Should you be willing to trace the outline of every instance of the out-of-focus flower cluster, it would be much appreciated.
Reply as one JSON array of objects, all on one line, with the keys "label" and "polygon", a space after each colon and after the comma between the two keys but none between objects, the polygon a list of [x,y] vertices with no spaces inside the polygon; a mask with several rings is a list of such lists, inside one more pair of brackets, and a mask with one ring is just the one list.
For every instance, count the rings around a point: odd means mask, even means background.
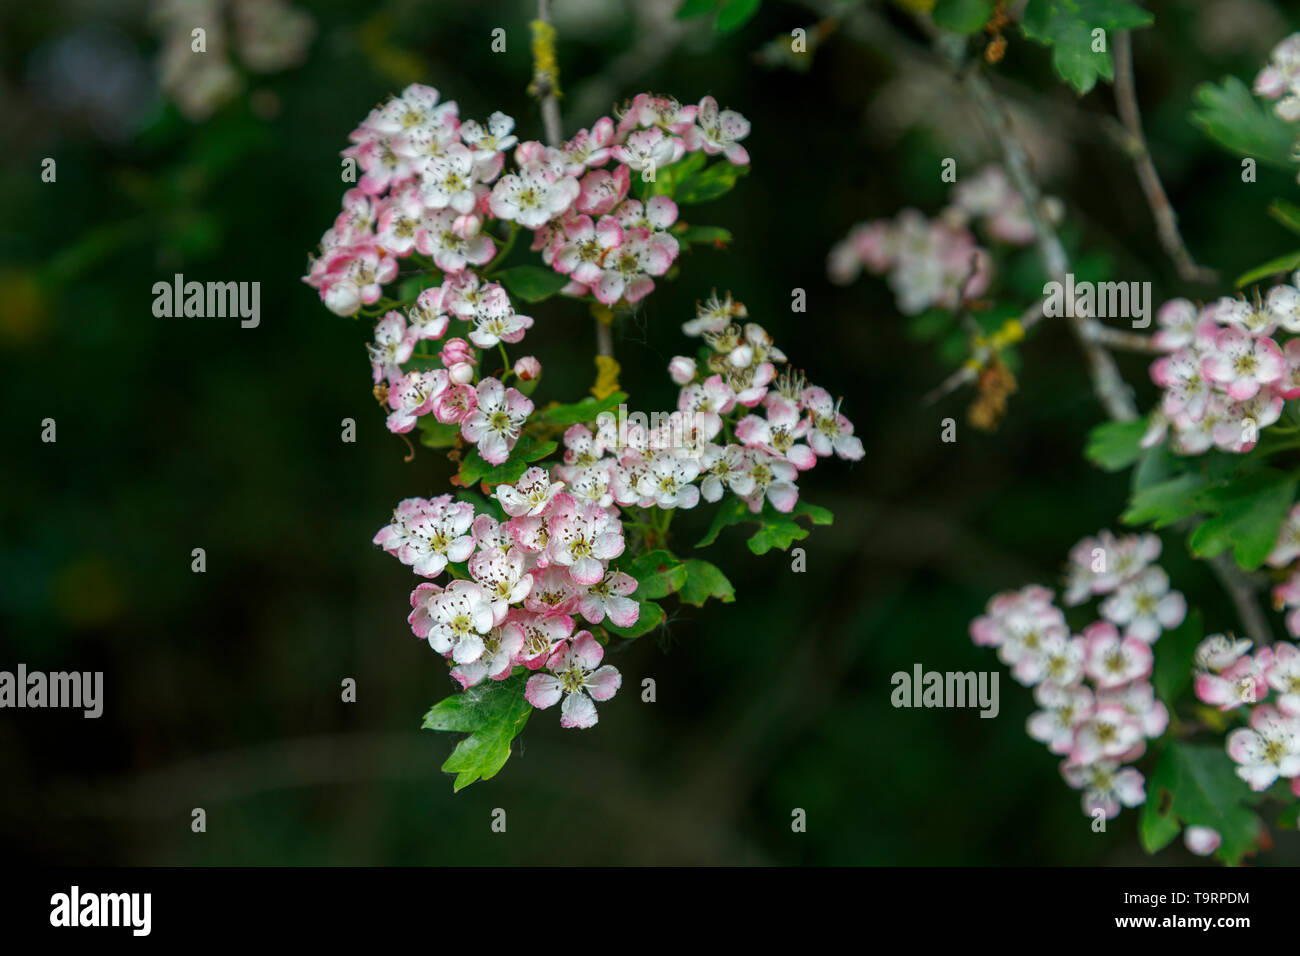
[{"label": "out-of-focus flower cluster", "polygon": [[[915,209],[904,209],[894,220],[882,219],[856,225],[846,238],[832,248],[828,258],[829,276],[837,284],[849,284],[863,268],[875,275],[887,274],[887,283],[894,292],[899,310],[910,316],[934,307],[956,310],[963,298],[975,298],[986,292],[993,278],[993,259],[987,250],[978,244],[971,227],[977,224],[991,240],[1021,247],[1033,241],[1034,232],[1022,198],[1011,185],[1001,167],[992,164],[954,188],[953,203],[931,220]],[[1047,199],[1044,212],[1053,222],[1060,218],[1064,209],[1057,200]]]},{"label": "out-of-focus flower cluster", "polygon": [[244,82],[230,55],[233,49],[242,67],[255,73],[275,73],[302,64],[317,29],[313,17],[282,0],[158,0],[151,14],[163,37],[159,61],[160,84],[165,93],[173,99],[183,114],[193,120],[202,120],[238,93]]},{"label": "out-of-focus flower cluster", "polygon": [[1255,791],[1264,791],[1281,778],[1290,780],[1291,792],[1300,797],[1300,652],[1295,645],[1281,641],[1250,653],[1252,642],[1218,634],[1206,638],[1197,648],[1194,659],[1197,672],[1194,687],[1198,700],[1227,712],[1245,706],[1248,712],[1247,726],[1235,728],[1227,735],[1226,750],[1237,766],[1237,773]]},{"label": "out-of-focus flower cluster", "polygon": [[1151,364],[1151,379],[1164,390],[1141,444],[1147,448],[1158,444],[1168,436],[1172,450],[1182,454],[1199,455],[1213,448],[1232,453],[1246,453],[1254,447],[1261,431],[1279,420],[1286,401],[1300,397],[1300,339],[1278,340],[1278,332],[1300,333],[1300,293],[1294,285],[1277,285],[1260,301],[1226,297],[1200,307],[1185,299],[1169,300],[1157,312],[1158,331],[1153,338],[1154,344],[1167,353]]},{"label": "out-of-focus flower cluster", "polygon": [[1099,809],[1110,819],[1124,806],[1134,807],[1145,801],[1145,782],[1139,771],[1128,765],[1144,754],[1147,740],[1164,734],[1170,715],[1149,681],[1153,665],[1152,647],[1164,631],[1178,626],[1187,614],[1182,594],[1170,589],[1167,574],[1155,563],[1162,546],[1154,535],[1115,536],[1104,530],[1097,537],[1083,539],[1071,550],[1063,604],[1069,608],[1099,597],[1098,619],[1074,635],[1051,590],[1037,585],[993,596],[984,615],[971,622],[970,633],[976,645],[994,647],[1018,683],[1033,687],[1038,709],[1027,721],[1028,734],[1062,757],[1061,772],[1070,787],[1083,790],[1083,811],[1090,815]]}]

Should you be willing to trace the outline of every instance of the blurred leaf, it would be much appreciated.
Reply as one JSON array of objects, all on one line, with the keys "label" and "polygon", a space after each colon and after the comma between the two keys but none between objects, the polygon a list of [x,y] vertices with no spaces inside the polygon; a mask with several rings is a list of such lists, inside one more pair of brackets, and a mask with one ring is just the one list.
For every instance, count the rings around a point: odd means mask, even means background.
[{"label": "blurred leaf", "polygon": [[1270,107],[1260,103],[1240,79],[1228,75],[1219,87],[1209,82],[1198,85],[1192,95],[1200,107],[1191,113],[1191,121],[1209,137],[1228,150],[1276,167],[1294,170],[1295,164],[1291,158],[1293,145],[1296,138],[1294,127],[1277,116]]},{"label": "blurred leaf", "polygon": [[714,226],[691,226],[676,235],[681,242],[689,244],[707,244],[716,246],[731,243],[733,239],[732,233],[726,228]]},{"label": "blurred leaf", "polygon": [[959,34],[970,34],[980,31],[992,15],[994,7],[993,0],[937,0],[932,11],[932,17],[936,25]]},{"label": "blurred leaf", "polygon": [[1300,267],[1300,250],[1278,257],[1248,271],[1237,278],[1235,283],[1238,288],[1274,275],[1291,272]]},{"label": "blurred leaf", "polygon": [[1216,516],[1201,523],[1189,537],[1189,548],[1197,557],[1212,558],[1231,547],[1236,561],[1244,570],[1254,570],[1262,564],[1274,547],[1279,528],[1294,500],[1297,478],[1270,470],[1219,487],[1209,488],[1197,495],[1196,501],[1208,511],[1217,512]]},{"label": "blurred leaf", "polygon": [[1193,658],[1196,647],[1205,636],[1200,610],[1190,610],[1179,627],[1163,634],[1154,650],[1154,658],[1152,683],[1158,695],[1172,714],[1176,702],[1192,683]]},{"label": "blurred leaf", "polygon": [[531,265],[521,265],[501,270],[495,276],[511,293],[519,298],[531,303],[544,301],[559,292],[569,282],[569,277],[556,272],[550,269]]},{"label": "blurred leaf", "polygon": [[1138,443],[1148,429],[1145,417],[1129,422],[1109,422],[1096,426],[1089,432],[1085,454],[1086,458],[1104,470],[1111,472],[1119,471],[1132,465],[1143,452]]},{"label": "blurred leaf", "polygon": [[760,8],[761,0],[724,0],[723,5],[716,23],[716,30],[720,33],[727,33],[738,29],[751,19]]},{"label": "blurred leaf", "polygon": [[1155,528],[1160,528],[1196,514],[1201,510],[1195,499],[1198,492],[1205,488],[1205,481],[1197,475],[1189,473],[1149,487],[1134,495],[1128,508],[1121,518],[1127,524],[1137,524],[1152,523]]},{"label": "blurred leaf", "polygon": [[686,572],[686,580],[679,592],[679,598],[683,603],[699,607],[712,597],[724,603],[732,603],[735,599],[734,587],[719,568],[708,562],[697,559],[688,559],[684,564]]},{"label": "blurred leaf", "polygon": [[673,197],[678,204],[694,204],[709,201],[720,197],[732,189],[740,178],[749,172],[749,166],[737,166],[723,159],[686,176],[675,189]]},{"label": "blurred leaf", "polygon": [[1220,834],[1222,842],[1216,854],[1225,863],[1235,864],[1256,847],[1261,828],[1260,819],[1241,802],[1250,796],[1246,784],[1235,774],[1234,765],[1221,746],[1196,745],[1171,740],[1147,780],[1147,800],[1143,807],[1140,828],[1144,845],[1151,853],[1170,842],[1170,823],[1210,827]]},{"label": "blurred leaf", "polygon": [[443,700],[427,712],[421,729],[467,733],[441,767],[444,772],[455,774],[454,790],[458,791],[480,779],[489,779],[497,774],[509,758],[512,740],[523,730],[532,709],[524,694],[527,675],[521,671],[502,681],[486,681]]},{"label": "blurred leaf", "polygon": [[675,14],[676,20],[685,20],[700,17],[711,13],[719,4],[721,0],[683,0]]},{"label": "blurred leaf", "polygon": [[1277,221],[1292,232],[1300,233],[1300,207],[1284,199],[1275,199],[1270,205],[1268,209],[1269,214]]},{"label": "blurred leaf", "polygon": [[1091,90],[1099,76],[1108,81],[1113,80],[1113,64],[1108,44],[1104,52],[1093,52],[1093,31],[1099,28],[1106,31],[1133,29],[1150,25],[1154,19],[1152,14],[1128,0],[1030,0],[1022,16],[1022,29],[1026,37],[1052,47],[1052,61],[1057,74],[1072,86],[1081,95]]},{"label": "blurred leaf", "polygon": [[1300,828],[1300,802],[1297,802],[1284,809],[1275,822],[1279,827],[1289,829],[1295,829]]}]

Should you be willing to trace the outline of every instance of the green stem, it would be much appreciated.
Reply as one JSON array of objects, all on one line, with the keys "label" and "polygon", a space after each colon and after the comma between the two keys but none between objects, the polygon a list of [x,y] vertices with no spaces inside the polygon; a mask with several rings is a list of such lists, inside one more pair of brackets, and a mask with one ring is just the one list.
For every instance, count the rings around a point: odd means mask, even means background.
[{"label": "green stem", "polygon": [[508,256],[514,245],[519,232],[519,225],[511,221],[509,234],[502,244],[497,254],[488,264],[482,272],[483,278],[488,278],[502,261]]}]

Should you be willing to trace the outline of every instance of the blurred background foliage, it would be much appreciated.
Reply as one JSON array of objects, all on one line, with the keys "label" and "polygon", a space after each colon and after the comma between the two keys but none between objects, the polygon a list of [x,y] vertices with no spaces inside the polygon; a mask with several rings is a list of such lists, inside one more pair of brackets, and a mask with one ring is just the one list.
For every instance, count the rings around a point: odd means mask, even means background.
[{"label": "blurred background foliage", "polygon": [[[752,119],[753,173],[700,217],[735,234],[731,250],[694,249],[615,338],[636,407],[665,408],[673,394],[663,368],[682,347],[680,324],[712,289],[733,291],[812,379],[840,394],[868,449],[862,463],[829,462],[802,482],[805,498],[837,514],[806,541],[807,573],[796,574],[782,552],[752,557],[738,528],[723,534],[712,557],[735,582],[739,601],[676,614],[666,635],[641,639],[616,653],[626,687],[590,733],[562,731],[552,714],[536,715],[500,776],[455,795],[439,768],[454,739],[417,729],[425,709],[453,689],[441,664],[405,625],[412,575],[368,542],[400,498],[443,491],[451,465],[423,448],[412,463],[369,396],[366,323],[333,317],[298,280],[343,191],[337,152],[366,111],[412,80],[434,85],[471,117],[500,109],[518,118],[522,137],[542,135],[527,94],[529,3],[297,1],[283,68],[255,73],[255,53],[227,43],[230,67],[168,93],[167,10],[129,1],[5,2],[0,20],[0,349],[5,494],[0,499],[0,668],[104,670],[105,716],[23,710],[0,714],[0,846],[10,862],[169,864],[588,863],[1043,864],[1144,862],[1130,811],[1096,835],[1049,754],[1023,732],[1032,699],[1001,672],[1001,715],[982,721],[974,710],[893,710],[889,700],[894,671],[1000,669],[991,653],[972,647],[965,628],[993,591],[1056,578],[1076,539],[1117,523],[1128,477],[1091,470],[1080,455],[1087,429],[1103,419],[1065,327],[1048,322],[1020,349],[1019,390],[996,434],[969,429],[960,393],[931,408],[919,401],[951,368],[908,329],[881,280],[831,287],[824,256],[856,221],[945,205],[944,156],[973,172],[994,154],[958,90],[897,6],[763,1],[739,25],[673,18],[679,1],[554,0],[569,134],[645,88],[693,102],[706,93]],[[1261,168],[1255,185],[1188,121],[1195,84],[1230,74],[1249,80],[1300,16],[1266,0],[1161,0],[1154,28],[1134,34],[1138,87],[1151,146],[1194,256],[1230,277],[1291,247],[1265,207],[1297,191],[1291,173]],[[1155,283],[1156,301],[1186,292],[1161,251],[1130,164],[1104,130],[1114,107],[1105,84],[1080,101],[1053,77],[1047,52],[1012,31],[999,75],[1048,191],[1066,200],[1071,247],[1103,274]],[[574,400],[592,378],[593,331],[584,308],[556,298],[537,308],[532,342],[547,371],[537,398]],[[151,285],[179,271],[188,279],[261,282],[262,324],[153,317]],[[1236,625],[1211,576],[1168,533],[1164,566],[1215,631]],[[1142,358],[1121,358],[1144,406],[1153,398]],[[1300,861],[1300,838],[1279,832],[1269,862]],[[799,26],[816,39],[810,57],[794,61],[782,52]],[[173,23],[215,4],[170,4]],[[940,442],[941,418],[959,419],[957,443]],[[508,810],[508,833],[489,832],[495,807]],[[340,702],[340,681],[357,679],[357,703]],[[794,288],[807,290],[808,314],[790,313]],[[193,807],[207,810],[207,833],[190,832]],[[359,422],[356,444],[339,441],[345,417]],[[58,443],[40,443],[44,418],[57,420]],[[657,703],[638,699],[643,677],[657,681]],[[190,572],[194,547],[207,549],[207,573]],[[794,807],[807,810],[807,833],[790,832]],[[57,160],[57,182],[41,182],[43,158]],[[1178,844],[1155,862],[1193,862]],[[490,51],[496,27],[506,30],[507,52]],[[1019,285],[1042,284],[1031,262]]]}]

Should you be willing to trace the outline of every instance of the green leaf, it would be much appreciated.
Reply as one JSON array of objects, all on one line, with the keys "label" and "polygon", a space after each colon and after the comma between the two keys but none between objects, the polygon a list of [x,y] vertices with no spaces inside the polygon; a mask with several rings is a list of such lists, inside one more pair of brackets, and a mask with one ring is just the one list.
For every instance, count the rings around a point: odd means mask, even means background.
[{"label": "green leaf", "polygon": [[603,625],[609,632],[628,639],[632,639],[642,636],[660,626],[664,621],[666,616],[661,606],[650,601],[638,600],[639,610],[639,616],[637,622],[626,628],[613,625],[608,618],[604,621]]},{"label": "green leaf", "polygon": [[1275,114],[1272,108],[1254,97],[1249,87],[1236,77],[1227,76],[1219,87],[1211,83],[1202,83],[1193,90],[1193,97],[1199,107],[1190,114],[1191,122],[1221,146],[1234,153],[1255,158],[1262,163],[1289,170],[1296,168],[1291,154],[1296,137],[1293,125],[1287,123]]},{"label": "green leaf", "polygon": [[614,410],[628,399],[627,393],[619,391],[611,394],[602,400],[589,396],[575,403],[564,405],[554,405],[540,410],[534,414],[533,420],[541,424],[569,426],[575,424],[594,424],[602,413]]},{"label": "green leaf", "polygon": [[1300,207],[1284,199],[1275,199],[1267,210],[1270,216],[1292,232],[1300,233]]},{"label": "green leaf", "polygon": [[714,514],[711,524],[705,535],[694,547],[702,548],[713,544],[723,529],[746,520],[754,520],[747,507],[741,500],[727,496]]},{"label": "green leaf", "polygon": [[499,772],[510,756],[511,742],[523,729],[532,710],[524,695],[527,674],[522,671],[502,681],[487,681],[445,699],[429,710],[422,724],[423,729],[467,733],[440,769],[455,775],[454,790],[458,791],[480,779],[489,779]]},{"label": "green leaf", "polygon": [[1154,18],[1150,13],[1128,0],[1030,0],[1022,18],[1022,29],[1026,37],[1051,47],[1053,65],[1058,75],[1075,88],[1080,95],[1087,93],[1095,84],[1098,76],[1110,82],[1113,78],[1113,63],[1109,49],[1110,37],[1106,37],[1104,52],[1094,51],[1093,30],[1100,29],[1106,31],[1134,29],[1150,25]]},{"label": "green leaf", "polygon": [[1196,500],[1198,493],[1205,488],[1205,481],[1197,475],[1189,473],[1151,486],[1134,495],[1128,508],[1121,517],[1124,522],[1133,525],[1151,522],[1157,529],[1196,514],[1201,510]]},{"label": "green leaf", "polygon": [[786,551],[795,541],[805,539],[810,533],[790,516],[777,513],[770,517],[765,516],[760,528],[747,540],[747,544],[752,553],[760,556],[775,548]]},{"label": "green leaf", "polygon": [[555,441],[540,442],[528,435],[521,435],[506,462],[494,466],[484,460],[476,449],[469,450],[463,457],[457,479],[466,488],[482,482],[491,485],[516,482],[530,464],[551,455],[559,447]]},{"label": "green leaf", "polygon": [[658,549],[638,556],[622,567],[623,571],[635,578],[639,582],[633,597],[639,600],[659,599],[677,591],[687,582],[687,570],[684,564],[667,550]]},{"label": "green leaf", "polygon": [[1300,250],[1280,256],[1248,271],[1239,276],[1235,281],[1238,288],[1278,274],[1289,273],[1300,267]]},{"label": "green leaf", "polygon": [[1262,825],[1259,817],[1241,802],[1251,796],[1246,785],[1235,772],[1234,765],[1221,746],[1200,745],[1171,741],[1146,781],[1147,800],[1141,812],[1140,832],[1148,852],[1153,852],[1171,841],[1170,826],[1176,836],[1178,826],[1209,826],[1220,834],[1222,842],[1216,854],[1223,862],[1237,864],[1246,853],[1256,849]]},{"label": "green leaf", "polygon": [[724,159],[716,162],[688,175],[676,186],[673,197],[678,204],[696,204],[716,199],[732,189],[740,177],[749,173],[749,166],[737,166]]},{"label": "green leaf", "polygon": [[1295,829],[1300,828],[1300,802],[1296,802],[1285,808],[1275,821],[1279,827],[1289,829]]},{"label": "green leaf", "polygon": [[937,0],[931,13],[934,23],[942,28],[961,34],[971,34],[979,31],[992,15],[994,7],[993,0]]},{"label": "green leaf", "polygon": [[1086,458],[1106,471],[1113,472],[1122,470],[1133,464],[1142,453],[1139,442],[1147,430],[1147,422],[1144,417],[1133,421],[1123,422],[1108,422],[1095,427],[1090,431],[1085,452]]},{"label": "green leaf", "polygon": [[679,598],[684,603],[699,607],[712,597],[724,603],[732,603],[735,599],[734,587],[719,568],[708,562],[697,559],[689,559],[683,563],[686,571],[686,580],[679,592]]},{"label": "green leaf", "polygon": [[676,20],[685,20],[700,17],[711,13],[717,6],[720,0],[683,0],[674,15]]},{"label": "green leaf", "polygon": [[779,513],[768,503],[764,503],[763,510],[757,515],[750,512],[745,504],[737,498],[727,498],[715,513],[712,523],[705,536],[695,547],[700,548],[712,544],[725,527],[744,522],[756,522],[760,527],[746,542],[752,553],[761,555],[776,547],[786,551],[794,541],[806,538],[810,532],[795,520],[796,516],[804,515],[815,525],[830,525],[833,521],[833,514],[827,509],[802,501],[798,502],[790,514]]},{"label": "green leaf", "polygon": [[687,153],[683,159],[657,170],[655,178],[649,185],[649,195],[662,194],[672,196],[678,184],[706,165],[709,157],[702,151]]},{"label": "green leaf", "polygon": [[703,244],[714,245],[731,243],[733,239],[732,233],[725,228],[714,226],[690,226],[676,235],[681,242],[692,244]]},{"label": "green leaf", "polygon": [[1200,610],[1192,610],[1186,616],[1182,624],[1176,628],[1163,634],[1154,649],[1154,658],[1152,683],[1158,695],[1172,714],[1176,702],[1192,683],[1193,659],[1195,649],[1205,635]]},{"label": "green leaf", "polygon": [[718,16],[715,27],[719,33],[726,33],[738,29],[751,19],[757,12],[761,4],[761,0],[724,0],[722,8]]},{"label": "green leaf", "polygon": [[1204,490],[1195,499],[1207,510],[1217,512],[1216,516],[1201,523],[1189,537],[1189,548],[1196,557],[1212,558],[1231,547],[1237,564],[1245,570],[1254,570],[1261,566],[1274,546],[1279,528],[1294,501],[1297,478],[1269,470],[1233,482],[1225,486]]},{"label": "green leaf", "polygon": [[419,418],[418,425],[421,433],[420,442],[424,446],[432,448],[446,448],[455,446],[461,431],[459,424],[446,424],[439,422],[431,415],[426,415]]},{"label": "green leaf", "polygon": [[531,303],[544,301],[559,292],[569,282],[569,277],[547,268],[530,265],[520,265],[503,270],[496,274],[496,278],[506,287],[508,291],[519,298]]}]

